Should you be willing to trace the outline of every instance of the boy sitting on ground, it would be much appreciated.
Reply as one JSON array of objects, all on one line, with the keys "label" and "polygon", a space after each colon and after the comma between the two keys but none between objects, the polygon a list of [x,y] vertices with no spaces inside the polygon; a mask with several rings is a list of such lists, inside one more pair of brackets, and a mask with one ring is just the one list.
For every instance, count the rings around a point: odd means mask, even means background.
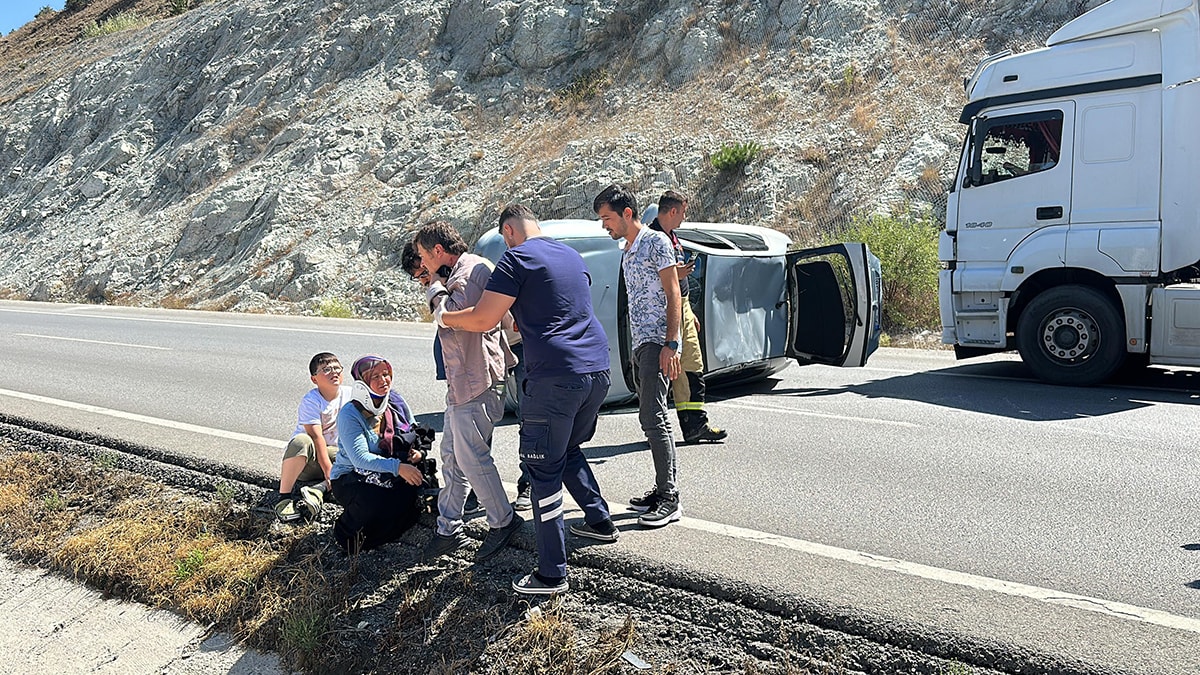
[{"label": "boy sitting on ground", "polygon": [[[312,520],[318,516],[324,502],[324,494],[330,487],[330,471],[337,452],[337,416],[342,407],[351,400],[351,387],[342,385],[342,365],[333,353],[323,352],[314,356],[309,363],[310,377],[315,386],[302,399],[298,408],[297,424],[283,457],[278,498],[274,509],[281,522],[293,522],[303,517]],[[301,483],[298,499],[294,494],[297,483]]]}]

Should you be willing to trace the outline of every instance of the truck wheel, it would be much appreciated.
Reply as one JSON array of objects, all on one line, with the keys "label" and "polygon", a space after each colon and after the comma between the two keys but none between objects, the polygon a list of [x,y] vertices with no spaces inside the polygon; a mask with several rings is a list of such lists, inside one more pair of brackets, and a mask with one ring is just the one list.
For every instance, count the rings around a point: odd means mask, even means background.
[{"label": "truck wheel", "polygon": [[1118,309],[1101,292],[1086,286],[1071,285],[1048,289],[1032,300],[1019,318],[1017,334],[1018,349],[1023,360],[1038,378],[1054,384],[1088,386],[1106,381],[1121,367],[1125,359],[1124,326]]}]

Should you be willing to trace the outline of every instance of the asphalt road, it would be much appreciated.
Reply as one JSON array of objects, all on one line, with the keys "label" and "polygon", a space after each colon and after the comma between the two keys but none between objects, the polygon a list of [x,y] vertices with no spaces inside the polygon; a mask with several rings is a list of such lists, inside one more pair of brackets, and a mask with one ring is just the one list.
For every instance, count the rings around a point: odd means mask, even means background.
[{"label": "asphalt road", "polygon": [[[709,525],[729,526],[929,568],[1087,598],[1075,604],[1112,601],[1159,612],[1176,623],[1166,634],[1200,644],[1200,455],[1194,435],[1200,426],[1200,372],[1151,370],[1119,385],[1076,390],[1032,382],[1014,357],[958,362],[947,352],[884,349],[863,370],[794,366],[758,384],[714,392],[709,416],[731,432],[726,444],[680,447],[680,482],[685,515]],[[362,353],[380,353],[397,366],[396,386],[417,413],[439,426],[445,385],[435,381],[431,356],[433,327],[421,324],[0,302],[0,410],[271,472],[294,425],[296,402],[309,387],[306,362],[317,351],[334,351],[347,366]],[[970,623],[970,610],[921,607],[903,594],[940,595],[937,571],[897,591],[859,566],[843,565],[814,581],[829,556],[712,544],[711,532],[684,551],[635,539],[629,544],[723,573],[744,568],[746,579],[803,587],[834,604],[869,601],[916,621]],[[619,502],[652,486],[653,469],[634,411],[605,410],[596,437],[585,449],[611,502]],[[1095,622],[1089,614],[1031,600],[1020,608],[1021,619],[987,618],[1009,628],[1015,621],[1043,622],[1052,636],[1068,621]],[[516,478],[516,424],[510,416],[496,433],[495,452],[504,479]],[[987,590],[974,587],[962,607],[983,608]],[[1112,630],[1127,630],[1116,610],[1101,617]],[[189,426],[236,433],[225,439]],[[1031,628],[1030,640],[1044,646],[1046,636]],[[672,545],[702,536],[691,532],[672,539]],[[1079,639],[1066,633],[1063,650]]]}]

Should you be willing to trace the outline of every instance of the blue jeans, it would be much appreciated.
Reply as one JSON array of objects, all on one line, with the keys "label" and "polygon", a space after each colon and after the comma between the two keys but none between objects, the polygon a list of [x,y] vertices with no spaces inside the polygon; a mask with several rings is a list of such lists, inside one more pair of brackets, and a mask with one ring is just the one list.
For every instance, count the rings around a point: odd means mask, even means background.
[{"label": "blue jeans", "polygon": [[593,437],[597,424],[597,415],[610,387],[609,370],[588,374],[576,374],[527,379],[525,383],[520,434],[520,457],[529,472],[538,552],[538,573],[547,578],[566,577],[565,531],[563,517],[563,486],[583,510],[586,522],[594,524],[610,518],[608,507],[580,445]]}]

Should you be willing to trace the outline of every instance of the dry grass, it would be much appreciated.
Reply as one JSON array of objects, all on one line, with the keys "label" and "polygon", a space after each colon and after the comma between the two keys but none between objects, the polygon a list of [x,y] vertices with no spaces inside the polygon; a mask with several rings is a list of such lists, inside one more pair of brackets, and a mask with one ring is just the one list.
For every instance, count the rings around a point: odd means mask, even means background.
[{"label": "dry grass", "polygon": [[133,474],[112,468],[115,460],[100,452],[92,462],[0,447],[0,474],[8,477],[0,486],[0,507],[7,517],[0,521],[0,546],[24,559],[62,570],[110,593],[162,607],[175,609],[198,621],[221,625],[251,643],[276,648],[303,666],[324,650],[329,616],[344,605],[345,573],[333,576],[326,572],[323,548],[312,549],[303,528],[275,536],[268,531],[269,521],[258,520],[230,499],[198,500]]},{"label": "dry grass", "polygon": [[513,664],[516,672],[532,672],[565,675],[595,675],[615,670],[623,653],[631,647],[636,637],[635,625],[631,615],[618,627],[601,631],[592,637],[582,633],[565,615],[560,605],[547,605],[516,627],[511,636],[511,644],[523,658],[519,663]]}]

